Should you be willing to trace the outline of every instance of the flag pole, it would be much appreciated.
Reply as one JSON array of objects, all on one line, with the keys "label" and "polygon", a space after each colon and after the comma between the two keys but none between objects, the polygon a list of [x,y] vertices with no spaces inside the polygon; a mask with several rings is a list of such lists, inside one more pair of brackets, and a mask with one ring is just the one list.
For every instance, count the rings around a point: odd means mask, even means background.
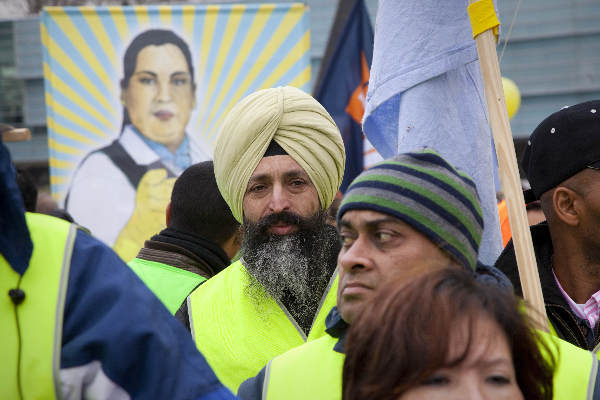
[{"label": "flag pole", "polygon": [[[529,305],[528,314],[539,328],[549,331],[548,324],[531,235],[524,205],[525,205],[518,169],[512,134],[502,84],[496,49],[496,43],[493,27],[477,34],[472,13],[471,22],[473,28],[482,74],[490,124],[493,134],[498,162],[499,174],[506,202],[523,295]],[[487,12],[495,13],[492,1],[488,0],[484,3],[488,8]],[[470,4],[484,2],[470,0]]]}]

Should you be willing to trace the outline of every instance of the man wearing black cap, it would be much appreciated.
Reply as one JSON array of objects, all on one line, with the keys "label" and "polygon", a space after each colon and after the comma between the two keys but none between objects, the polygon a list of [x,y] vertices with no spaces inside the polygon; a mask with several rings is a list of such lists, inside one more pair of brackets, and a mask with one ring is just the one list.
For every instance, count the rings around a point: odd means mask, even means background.
[{"label": "man wearing black cap", "polygon": [[[531,231],[546,309],[552,333],[584,349],[594,350],[600,342],[599,326],[600,282],[600,100],[595,100],[564,108],[545,119],[534,131],[530,137],[522,164],[532,188],[526,195],[530,200],[539,199],[547,221],[531,227]],[[511,241],[495,263],[511,280],[520,295],[521,289],[513,245]]]}]

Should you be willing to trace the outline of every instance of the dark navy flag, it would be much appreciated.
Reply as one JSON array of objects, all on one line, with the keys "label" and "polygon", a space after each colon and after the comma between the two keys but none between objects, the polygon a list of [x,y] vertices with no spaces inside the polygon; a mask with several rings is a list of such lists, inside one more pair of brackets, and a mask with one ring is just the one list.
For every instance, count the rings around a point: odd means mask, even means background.
[{"label": "dark navy flag", "polygon": [[347,2],[343,8],[340,1],[335,22],[342,29],[336,29],[335,24],[329,40],[328,53],[321,68],[321,77],[314,91],[314,96],[326,109],[331,115],[341,132],[346,151],[346,161],[344,178],[340,189],[343,193],[352,180],[363,170],[363,146],[362,119],[369,78],[369,73],[373,51],[373,31],[368,14],[363,0],[355,0],[350,12],[344,17],[341,13],[347,13]]}]

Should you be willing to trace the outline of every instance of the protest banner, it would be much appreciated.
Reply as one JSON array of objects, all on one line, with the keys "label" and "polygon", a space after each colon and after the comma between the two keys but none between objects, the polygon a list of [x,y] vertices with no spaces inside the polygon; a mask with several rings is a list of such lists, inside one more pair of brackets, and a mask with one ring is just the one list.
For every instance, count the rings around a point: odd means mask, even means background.
[{"label": "protest banner", "polygon": [[246,95],[262,88],[289,85],[308,91],[310,79],[310,45],[306,5],[300,4],[228,5],[174,5],[86,7],[48,7],[42,12],[41,25],[49,149],[51,191],[79,223],[116,250],[126,260],[134,257],[144,241],[164,226],[164,214],[174,179],[190,164],[212,158],[213,145],[218,128],[228,110]]}]

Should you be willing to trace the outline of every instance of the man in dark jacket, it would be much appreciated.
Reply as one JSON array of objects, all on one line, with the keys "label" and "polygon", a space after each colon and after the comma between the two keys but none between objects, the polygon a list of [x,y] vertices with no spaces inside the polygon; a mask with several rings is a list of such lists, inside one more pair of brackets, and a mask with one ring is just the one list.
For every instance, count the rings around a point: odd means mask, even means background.
[{"label": "man in dark jacket", "polygon": [[[596,100],[565,108],[551,115],[538,125],[530,137],[522,162],[523,168],[531,185],[531,190],[525,195],[531,199],[540,199],[542,208],[547,221],[531,227],[531,231],[546,310],[553,334],[582,348],[596,351],[600,342],[600,334],[598,322],[600,297],[600,102]],[[509,277],[520,295],[521,289],[513,243],[510,242],[498,259],[495,265]]]},{"label": "man in dark jacket", "polygon": [[220,193],[215,179],[213,161],[206,161],[191,166],[184,171],[174,184],[171,201],[166,210],[166,228],[146,242],[136,257],[128,264],[176,317],[189,328],[189,321],[185,299],[193,289],[228,266],[241,246],[240,227]]}]

